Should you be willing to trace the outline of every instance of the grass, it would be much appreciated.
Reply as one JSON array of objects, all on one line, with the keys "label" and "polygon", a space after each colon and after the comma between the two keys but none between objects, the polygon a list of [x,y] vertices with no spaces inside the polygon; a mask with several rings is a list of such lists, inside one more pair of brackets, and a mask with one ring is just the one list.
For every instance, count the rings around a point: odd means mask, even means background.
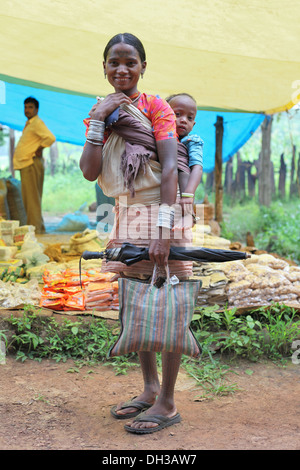
[{"label": "grass", "polygon": [[96,200],[95,182],[90,182],[84,179],[80,170],[75,167],[66,174],[58,173],[53,176],[46,174],[44,186],[43,199],[43,211],[53,213],[73,213],[78,210],[85,204],[88,206]]},{"label": "grass", "polygon": [[[221,311],[217,305],[207,308],[197,308],[191,326],[202,348],[201,358],[182,357],[182,366],[195,381],[201,391],[200,398],[209,398],[231,394],[237,390],[237,386],[227,379],[228,372],[232,372],[230,365],[237,359],[244,359],[249,361],[271,360],[283,365],[294,353],[293,346],[300,338],[300,321],[295,310],[285,306],[275,304],[266,309],[257,309],[244,316],[237,316],[235,309],[225,309]],[[22,317],[11,317],[2,322],[0,333],[1,342],[5,344],[7,353],[14,355],[17,361],[25,361],[29,359],[41,361],[46,358],[59,362],[71,359],[75,361],[75,366],[69,370],[73,372],[84,365],[101,364],[112,368],[116,374],[126,374],[130,368],[139,366],[136,354],[111,358],[107,359],[107,353],[116,340],[119,332],[115,324],[92,316],[74,320],[64,319],[58,322],[51,317],[39,316],[39,309],[31,306],[25,306]],[[158,364],[161,368],[161,358],[158,354]]]}]

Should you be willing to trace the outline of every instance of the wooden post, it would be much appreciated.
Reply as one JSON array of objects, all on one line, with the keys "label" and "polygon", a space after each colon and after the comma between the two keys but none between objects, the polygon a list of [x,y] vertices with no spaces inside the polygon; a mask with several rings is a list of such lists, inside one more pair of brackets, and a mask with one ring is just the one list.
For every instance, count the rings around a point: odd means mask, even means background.
[{"label": "wooden post", "polygon": [[223,117],[217,115],[217,120],[215,124],[216,130],[216,140],[215,163],[215,219],[217,222],[221,222],[223,218],[222,213],[223,196],[222,175],[222,154],[223,134],[224,130],[223,123]]},{"label": "wooden post", "polygon": [[267,116],[262,124],[262,146],[260,162],[259,169],[259,203],[265,206],[270,206],[271,202],[272,189],[271,186],[271,133],[273,116]]},{"label": "wooden post", "polygon": [[14,130],[10,128],[9,131],[9,168],[11,173],[14,178],[15,174],[13,166],[13,158],[15,147],[15,137]]}]

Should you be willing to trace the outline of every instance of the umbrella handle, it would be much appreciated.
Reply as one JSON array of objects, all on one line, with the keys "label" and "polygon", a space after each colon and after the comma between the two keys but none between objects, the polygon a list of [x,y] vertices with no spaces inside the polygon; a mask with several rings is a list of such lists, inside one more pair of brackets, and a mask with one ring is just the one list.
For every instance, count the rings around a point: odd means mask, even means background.
[{"label": "umbrella handle", "polygon": [[103,259],[104,257],[104,253],[102,252],[98,252],[84,251],[81,256],[82,256],[82,258],[86,260],[93,259]]}]

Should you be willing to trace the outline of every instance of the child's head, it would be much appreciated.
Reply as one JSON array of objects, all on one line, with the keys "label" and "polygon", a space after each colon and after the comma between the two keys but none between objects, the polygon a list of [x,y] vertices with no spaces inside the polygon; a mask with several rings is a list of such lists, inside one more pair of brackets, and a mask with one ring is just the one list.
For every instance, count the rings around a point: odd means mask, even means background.
[{"label": "child's head", "polygon": [[197,105],[195,100],[190,94],[185,93],[178,94],[172,95],[166,99],[170,105],[174,112],[176,117],[176,123],[177,133],[180,139],[188,135],[194,127],[197,110]]}]

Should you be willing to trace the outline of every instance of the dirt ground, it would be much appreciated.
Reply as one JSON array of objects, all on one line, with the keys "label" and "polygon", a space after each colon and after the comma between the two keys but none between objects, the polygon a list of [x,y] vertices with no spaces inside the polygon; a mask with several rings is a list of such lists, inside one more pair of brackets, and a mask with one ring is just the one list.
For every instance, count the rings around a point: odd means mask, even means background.
[{"label": "dirt ground", "polygon": [[[142,385],[140,369],[131,370],[125,375],[116,376],[112,369],[101,365],[82,368],[74,372],[74,362],[58,363],[50,360],[17,362],[14,357],[8,356],[0,367],[0,450],[62,450],[141,451],[230,450],[300,450],[300,365],[294,365],[290,359],[285,368],[269,363],[253,363],[241,362],[228,377],[231,383],[237,384],[240,390],[233,394],[211,400],[198,400],[203,390],[196,387],[194,380],[187,376],[184,370],[180,370],[176,388],[176,404],[182,418],[182,422],[159,432],[147,435],[134,435],[126,432],[123,427],[126,421],[116,420],[110,415],[110,407],[121,401],[128,400],[140,392]],[[68,242],[70,234],[50,234],[39,237],[39,242],[48,243]],[[252,375],[245,373],[249,368],[253,371]]]},{"label": "dirt ground", "polygon": [[[116,376],[110,368],[101,365],[82,368],[74,372],[74,362],[58,363],[49,360],[17,362],[13,357],[6,357],[5,363],[0,365],[0,450],[100,450],[104,451],[167,450],[289,450],[300,449],[300,365],[289,363],[283,368],[269,362],[256,364],[243,362],[234,368],[229,380],[239,385],[239,391],[231,395],[210,400],[198,400],[202,389],[196,387],[194,381],[181,369],[176,388],[176,402],[183,422],[150,435],[134,435],[124,431],[124,421],[114,419],[110,414],[110,407],[123,399],[128,399],[136,395],[141,386],[141,376],[139,368],[129,371],[127,375]],[[252,376],[246,373],[246,369],[252,369]]]}]

